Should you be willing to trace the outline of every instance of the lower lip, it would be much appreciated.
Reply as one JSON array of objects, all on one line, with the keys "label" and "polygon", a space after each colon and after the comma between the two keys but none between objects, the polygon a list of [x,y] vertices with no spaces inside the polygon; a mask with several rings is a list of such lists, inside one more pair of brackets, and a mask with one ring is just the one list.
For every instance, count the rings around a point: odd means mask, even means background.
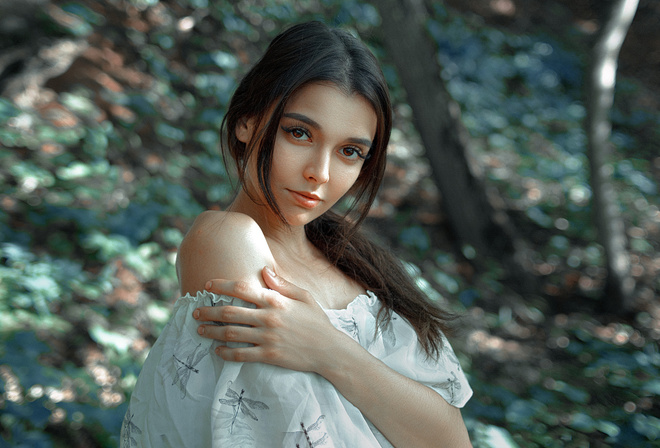
[{"label": "lower lip", "polygon": [[310,209],[316,207],[319,203],[321,199],[316,199],[305,196],[298,193],[294,191],[289,190],[291,194],[297,203],[302,207]]}]

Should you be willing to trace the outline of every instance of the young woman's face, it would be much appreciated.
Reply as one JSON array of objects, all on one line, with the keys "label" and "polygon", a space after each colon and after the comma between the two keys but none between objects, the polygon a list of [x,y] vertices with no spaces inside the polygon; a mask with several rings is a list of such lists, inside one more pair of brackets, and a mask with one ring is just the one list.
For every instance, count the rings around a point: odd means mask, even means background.
[{"label": "young woman's face", "polygon": [[[349,191],[357,179],[376,133],[377,117],[369,102],[359,95],[347,95],[332,84],[314,83],[303,87],[293,96],[286,106],[279,127],[275,142],[271,174],[271,188],[277,203],[289,224],[293,226],[306,224],[326,212]],[[253,136],[253,123],[249,122],[237,133],[240,140]],[[261,191],[251,191],[261,197]]]}]

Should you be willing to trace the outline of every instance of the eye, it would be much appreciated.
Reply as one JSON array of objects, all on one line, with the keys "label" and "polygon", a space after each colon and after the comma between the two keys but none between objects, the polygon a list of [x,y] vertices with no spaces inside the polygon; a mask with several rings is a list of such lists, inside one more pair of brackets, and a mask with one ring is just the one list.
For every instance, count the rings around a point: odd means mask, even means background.
[{"label": "eye", "polygon": [[344,147],[340,150],[343,156],[349,159],[350,160],[356,160],[360,159],[365,160],[368,158],[369,154],[365,156],[359,148],[355,147],[352,147],[348,146],[350,147]]},{"label": "eye", "polygon": [[299,141],[303,141],[310,140],[311,138],[308,131],[301,127],[282,127],[282,130],[287,133],[295,140]]}]

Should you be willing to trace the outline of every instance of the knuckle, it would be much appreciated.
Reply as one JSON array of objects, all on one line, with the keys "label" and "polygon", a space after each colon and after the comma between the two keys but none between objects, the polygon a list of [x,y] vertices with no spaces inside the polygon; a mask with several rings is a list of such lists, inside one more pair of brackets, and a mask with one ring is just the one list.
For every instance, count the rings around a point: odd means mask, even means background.
[{"label": "knuckle", "polygon": [[269,349],[265,349],[263,353],[263,355],[264,359],[270,363],[272,363],[278,361],[279,357],[279,351],[275,349],[271,348]]},{"label": "knuckle", "polygon": [[281,322],[280,318],[276,315],[274,313],[270,313],[266,315],[265,315],[263,319],[263,323],[265,327],[270,328],[275,328],[280,326]]},{"label": "knuckle", "polygon": [[234,291],[239,294],[245,294],[249,292],[250,290],[250,285],[248,282],[242,281],[237,281],[234,285]]},{"label": "knuckle", "polygon": [[232,320],[236,315],[236,310],[231,307],[223,307],[219,313],[219,315],[220,321],[225,322],[231,322]]},{"label": "knuckle", "polygon": [[225,326],[224,339],[227,341],[235,341],[239,338],[239,333],[236,328],[231,326],[227,326],[226,328]]},{"label": "knuckle", "polygon": [[270,331],[265,331],[267,332],[263,332],[262,337],[263,341],[263,345],[268,346],[277,346],[281,340],[279,336],[277,336],[274,332]]},{"label": "knuckle", "polygon": [[269,306],[275,308],[281,308],[282,306],[282,302],[281,297],[280,295],[276,293],[277,294],[270,294],[266,296],[266,301]]},{"label": "knuckle", "polygon": [[270,314],[264,317],[264,327],[269,328],[277,328],[282,326],[282,321],[279,316],[278,316],[274,314]]},{"label": "knuckle", "polygon": [[301,299],[305,300],[306,299],[312,299],[313,297],[311,293],[307,290],[306,289],[298,288],[298,289],[296,292],[297,296]]},{"label": "knuckle", "polygon": [[233,352],[233,360],[237,362],[246,362],[247,360],[247,356],[244,350],[238,349],[234,349]]}]

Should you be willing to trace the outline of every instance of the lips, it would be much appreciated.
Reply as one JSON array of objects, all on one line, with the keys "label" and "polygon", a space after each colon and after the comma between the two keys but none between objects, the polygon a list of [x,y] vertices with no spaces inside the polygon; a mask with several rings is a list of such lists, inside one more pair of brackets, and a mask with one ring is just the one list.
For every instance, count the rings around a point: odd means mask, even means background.
[{"label": "lips", "polygon": [[317,206],[321,201],[321,199],[317,194],[301,191],[288,190],[291,195],[296,202],[296,203],[305,208],[311,209]]}]

